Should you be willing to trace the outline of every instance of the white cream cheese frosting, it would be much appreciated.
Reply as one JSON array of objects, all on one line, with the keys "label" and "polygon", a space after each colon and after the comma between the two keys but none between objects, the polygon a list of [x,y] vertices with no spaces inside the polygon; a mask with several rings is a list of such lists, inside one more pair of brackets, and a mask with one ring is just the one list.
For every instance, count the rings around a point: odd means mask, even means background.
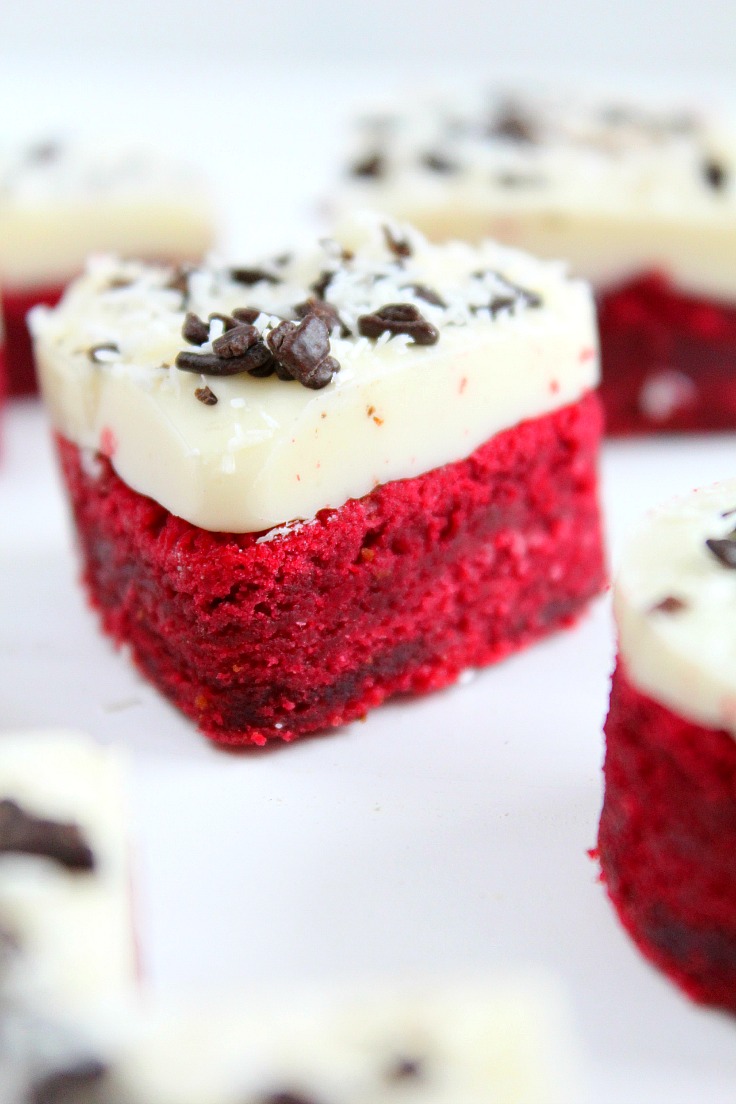
[{"label": "white cream cheese frosting", "polygon": [[106,144],[104,140],[91,146],[76,142],[50,142],[26,148],[0,149],[0,283],[14,290],[63,283],[82,269],[87,255],[93,252],[114,252],[126,256],[165,261],[202,257],[212,245],[214,234],[211,201],[197,173],[151,149]]},{"label": "white cream cheese frosting", "polygon": [[614,589],[614,607],[619,635],[619,650],[629,679],[648,696],[703,727],[726,730],[736,737],[736,634],[730,612],[736,598],[736,568],[727,564],[730,556],[736,565],[736,479],[691,494],[652,513],[630,544],[622,563]]},{"label": "white cream cheese frosting", "polygon": [[389,110],[363,122],[359,128],[345,186],[337,201],[338,211],[367,206],[412,222],[435,241],[458,237],[472,242],[488,236],[545,257],[565,257],[574,272],[605,288],[649,270],[661,271],[686,292],[736,301],[736,122],[691,111],[540,94],[498,95],[410,105],[404,113]]},{"label": "white cream cheese frosting", "polygon": [[[411,477],[463,458],[498,432],[576,401],[598,381],[596,328],[589,288],[567,276],[564,268],[488,242],[476,247],[457,242],[435,247],[414,231],[372,218],[355,220],[346,234],[351,253],[331,241],[298,256],[275,258],[233,278],[233,269],[200,268],[172,288],[172,270],[98,259],[68,291],[56,310],[38,309],[31,315],[41,384],[56,430],[85,450],[104,452],[126,484],[197,526],[214,531],[257,532],[313,516],[324,507],[338,507],[392,480]],[[341,368],[320,391],[274,377],[192,375],[175,366],[182,350],[208,355],[224,324],[214,318],[203,346],[188,344],[181,334],[187,310],[202,318],[246,307],[262,311],[255,324],[266,337],[282,318],[295,319],[294,307],[308,299],[321,282],[325,301],[336,309],[342,324],[331,329],[330,352]],[[436,344],[418,345],[407,334],[360,336],[360,317],[395,303],[412,304],[438,333]],[[208,387],[216,403],[207,406],[194,395]]]},{"label": "white cream cheese frosting", "polygon": [[[8,944],[2,946],[0,985],[4,1000],[74,1011],[102,999],[110,999],[130,991],[136,972],[129,885],[128,850],[122,765],[115,754],[78,734],[64,731],[0,733],[0,802],[11,802],[25,815],[52,823],[44,832],[49,851],[29,854],[8,844],[18,833],[8,829],[6,806],[0,807],[0,931]],[[73,868],[54,858],[54,836],[57,825],[72,825],[91,854],[92,868]]]}]

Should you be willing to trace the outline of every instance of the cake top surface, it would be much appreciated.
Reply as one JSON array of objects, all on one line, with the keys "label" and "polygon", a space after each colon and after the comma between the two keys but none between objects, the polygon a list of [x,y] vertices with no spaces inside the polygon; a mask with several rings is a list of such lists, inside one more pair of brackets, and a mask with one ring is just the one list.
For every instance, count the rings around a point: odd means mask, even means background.
[{"label": "cake top surface", "polygon": [[623,560],[613,595],[620,637],[620,648],[630,679],[645,692],[682,715],[706,727],[725,729],[736,735],[736,636],[727,614],[736,599],[736,479],[695,492],[652,513],[631,542]]},{"label": "cake top surface", "polygon": [[550,202],[601,208],[626,205],[661,213],[687,208],[694,202],[717,215],[736,209],[736,128],[694,110],[544,93],[493,93],[417,102],[402,113],[389,108],[359,122],[347,177],[366,194],[412,187],[415,202],[431,201],[433,193],[482,190],[489,205],[543,205]]},{"label": "cake top surface", "polygon": [[387,480],[414,475],[467,455],[496,431],[575,400],[598,379],[590,292],[555,263],[544,263],[489,242],[475,248],[461,243],[433,246],[413,230],[370,216],[356,219],[340,244],[327,240],[311,250],[271,258],[246,267],[209,266],[181,271],[98,258],[55,310],[37,309],[32,320],[43,386],[57,427],[78,444],[106,451],[118,473],[132,486],[193,523],[209,529],[256,532],[359,497]]},{"label": "cake top surface", "polygon": [[28,144],[0,145],[0,212],[16,206],[68,205],[84,202],[92,204],[115,198],[119,200],[149,196],[169,196],[202,189],[202,177],[192,166],[162,153],[153,147],[116,142],[103,138],[94,142],[49,138]]}]

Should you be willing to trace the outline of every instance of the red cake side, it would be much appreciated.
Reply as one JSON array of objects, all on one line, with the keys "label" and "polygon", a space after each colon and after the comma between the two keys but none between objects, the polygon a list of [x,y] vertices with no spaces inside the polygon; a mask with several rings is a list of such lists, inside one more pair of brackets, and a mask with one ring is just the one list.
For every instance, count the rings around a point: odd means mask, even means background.
[{"label": "red cake side", "polygon": [[2,296],[6,346],[6,366],[8,386],[8,393],[11,397],[35,394],[38,390],[31,340],[26,321],[26,317],[31,308],[39,304],[53,306],[58,302],[64,290],[63,285],[53,285],[24,290],[3,287]]},{"label": "red cake side", "polygon": [[571,624],[605,582],[597,492],[596,460],[602,423],[597,395],[589,395],[573,405],[498,434],[468,458],[415,478],[389,483],[286,534],[216,534],[192,526],[126,486],[101,456],[93,472],[74,445],[59,438],[59,449],[77,523],[88,591],[108,633],[129,645],[140,669],[212,739],[229,744],[263,744],[274,737],[286,740],[353,720],[395,693],[423,693],[452,683],[465,668],[494,662],[556,628]]},{"label": "red cake side", "polygon": [[664,276],[652,273],[597,295],[602,363],[601,395],[606,413],[606,430],[611,435],[736,429],[736,306],[687,295],[676,289]]},{"label": "red cake side", "polygon": [[610,710],[606,725],[605,794],[597,845],[606,888],[623,924],[642,952],[695,1000],[736,1012],[736,741],[729,733],[703,728],[684,719],[636,690],[619,660],[613,680]]}]

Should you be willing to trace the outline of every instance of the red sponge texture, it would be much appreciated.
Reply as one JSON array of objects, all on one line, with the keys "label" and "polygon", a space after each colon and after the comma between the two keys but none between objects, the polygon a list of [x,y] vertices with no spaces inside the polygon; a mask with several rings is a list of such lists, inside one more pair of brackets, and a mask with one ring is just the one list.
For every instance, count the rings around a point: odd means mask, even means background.
[{"label": "red sponge texture", "polygon": [[598,296],[603,378],[601,393],[606,413],[606,432],[615,435],[675,431],[736,429],[736,305],[685,295],[672,286],[665,277],[652,273]]},{"label": "red sponge texture", "polygon": [[59,438],[59,449],[77,523],[87,588],[108,633],[129,645],[140,669],[213,740],[235,745],[260,744],[277,737],[285,740],[357,719],[395,693],[423,693],[452,683],[465,668],[494,662],[556,628],[570,624],[605,583],[595,468],[602,422],[597,396],[588,395],[576,404],[499,434],[466,459],[415,478],[390,483],[337,509],[323,510],[315,520],[275,539],[207,532],[187,523],[126,486],[101,456],[95,474],[73,445]]},{"label": "red sponge texture", "polygon": [[8,387],[8,393],[12,396],[20,396],[34,393],[38,391],[30,334],[26,322],[27,314],[33,306],[40,304],[54,306],[59,300],[65,288],[61,285],[21,290],[3,287],[2,292],[2,303],[5,327],[6,353],[6,364]]},{"label": "red sponge texture", "polygon": [[641,950],[694,1000],[736,1012],[736,741],[730,734],[694,724],[636,690],[619,660],[614,676],[609,716],[606,725],[605,796],[599,832],[599,856],[606,887],[624,925]]}]

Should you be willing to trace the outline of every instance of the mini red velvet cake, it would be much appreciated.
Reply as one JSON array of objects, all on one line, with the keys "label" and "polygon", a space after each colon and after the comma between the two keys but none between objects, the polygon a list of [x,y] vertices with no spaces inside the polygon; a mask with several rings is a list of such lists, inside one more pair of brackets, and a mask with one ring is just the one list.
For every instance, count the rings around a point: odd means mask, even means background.
[{"label": "mini red velvet cake", "polygon": [[593,282],[598,302],[602,363],[602,395],[610,434],[736,428],[736,129],[691,112],[610,102],[584,102],[578,97],[497,94],[462,103],[452,102],[366,119],[362,126],[340,208],[367,206],[413,222],[433,240],[494,238],[544,257],[566,257],[575,272]]},{"label": "mini red velvet cake", "polygon": [[78,527],[88,590],[108,632],[129,645],[140,669],[215,741],[259,745],[346,723],[396,693],[422,693],[453,683],[466,668],[492,663],[557,628],[571,624],[604,583],[595,468],[600,434],[594,316],[588,289],[555,265],[492,244],[430,246],[417,232],[369,220],[353,228],[350,250],[327,241],[309,253],[281,256],[248,268],[179,270],[100,261],[70,289],[58,309],[32,315],[39,367]]},{"label": "mini red velvet cake", "polygon": [[619,653],[606,728],[605,795],[599,833],[599,856],[606,888],[625,927],[642,951],[695,1000],[736,1012],[736,635],[729,614],[736,597],[736,480],[700,492],[655,514],[630,547],[614,590],[619,638]]},{"label": "mini red velvet cake", "polygon": [[77,143],[48,142],[0,152],[0,291],[4,299],[9,394],[22,395],[37,391],[30,338],[26,325],[26,314],[36,304],[55,305],[68,281],[82,271],[88,253],[111,252],[158,261],[199,260],[212,245],[214,234],[210,204],[200,180],[190,169],[165,159],[157,151],[106,145],[103,141],[87,147]]}]

